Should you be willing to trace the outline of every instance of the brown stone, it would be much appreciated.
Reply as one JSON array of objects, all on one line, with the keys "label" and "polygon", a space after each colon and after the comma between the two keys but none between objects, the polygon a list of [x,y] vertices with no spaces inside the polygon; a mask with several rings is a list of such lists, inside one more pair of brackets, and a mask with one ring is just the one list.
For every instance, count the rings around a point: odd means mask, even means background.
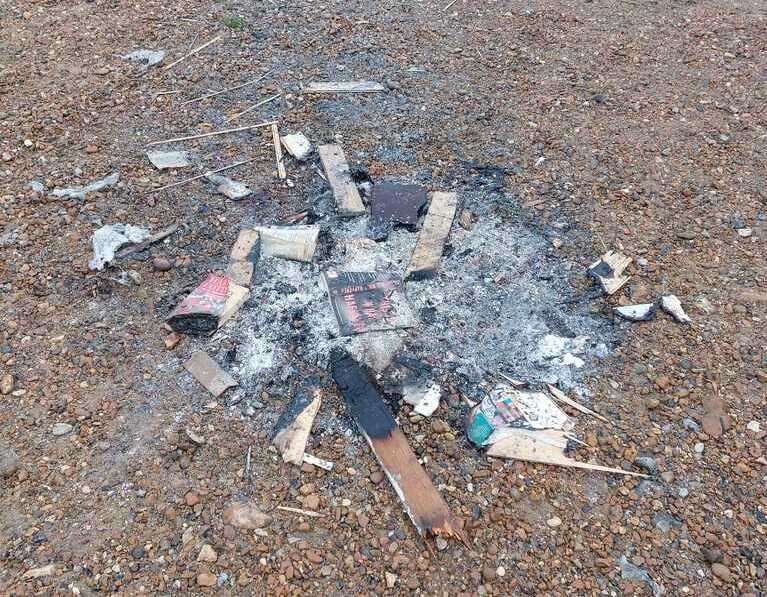
[{"label": "brown stone", "polygon": [[247,502],[234,502],[225,509],[223,513],[223,519],[225,524],[241,529],[251,530],[267,526],[271,521],[271,517],[260,511],[254,504]]},{"label": "brown stone", "polygon": [[318,510],[320,503],[320,498],[317,494],[313,494],[305,497],[303,502],[303,506],[307,509],[312,510]]},{"label": "brown stone", "polygon": [[210,587],[215,586],[216,582],[216,577],[212,574],[205,572],[197,575],[197,579],[196,580],[198,585],[204,587]]},{"label": "brown stone", "polygon": [[192,507],[196,505],[200,502],[200,496],[193,491],[188,491],[185,496],[185,502],[188,506]]},{"label": "brown stone", "polygon": [[708,435],[713,438],[717,438],[721,436],[723,432],[722,425],[720,419],[720,415],[716,414],[706,414],[702,420],[702,430]]},{"label": "brown stone", "polygon": [[731,582],[732,578],[729,568],[724,565],[720,563],[714,563],[711,567],[712,572],[715,576],[719,578],[725,582]]}]

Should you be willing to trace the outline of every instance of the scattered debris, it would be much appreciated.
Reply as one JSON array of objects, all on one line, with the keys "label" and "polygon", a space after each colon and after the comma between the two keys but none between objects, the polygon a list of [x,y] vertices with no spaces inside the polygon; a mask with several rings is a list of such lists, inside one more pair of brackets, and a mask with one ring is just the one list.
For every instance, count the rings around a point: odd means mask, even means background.
[{"label": "scattered debris", "polygon": [[165,51],[161,50],[156,50],[140,49],[119,57],[123,59],[141,64],[148,68],[149,67],[154,66],[162,62],[165,56]]},{"label": "scattered debris", "polygon": [[609,251],[601,256],[600,260],[592,264],[589,268],[589,274],[600,282],[604,292],[609,295],[613,294],[627,283],[630,278],[629,276],[624,276],[623,273],[633,259],[626,256],[619,252]]},{"label": "scattered debris", "polygon": [[334,463],[317,457],[307,453],[304,453],[303,458],[303,462],[323,469],[329,471],[333,470]]},{"label": "scattered debris", "polygon": [[147,157],[154,166],[160,170],[167,169],[187,167],[191,165],[188,152],[184,151],[150,151],[152,150],[146,152]]},{"label": "scattered debris", "polygon": [[211,333],[217,329],[229,294],[229,286],[230,282],[228,278],[210,273],[208,277],[179,304],[169,316],[167,323],[174,331],[193,334]]},{"label": "scattered debris", "polygon": [[311,262],[314,255],[320,230],[319,226],[308,226],[260,227],[256,229],[260,236],[261,255],[306,262]]},{"label": "scattered debris", "polygon": [[294,158],[299,161],[305,161],[313,151],[312,145],[303,133],[300,132],[287,135],[281,137],[281,141],[287,152]]},{"label": "scattered debris", "polygon": [[678,323],[691,323],[691,320],[684,310],[678,297],[672,294],[662,295],[660,300],[661,308],[672,316]]},{"label": "scattered debris", "polygon": [[233,200],[239,200],[246,197],[252,193],[251,189],[244,184],[234,181],[227,177],[215,174],[211,174],[206,178],[211,182],[217,185],[217,191],[220,193]]},{"label": "scattered debris", "polygon": [[310,517],[321,517],[325,516],[324,514],[312,511],[291,507],[281,506],[277,506],[276,509],[283,511],[290,512]]},{"label": "scattered debris", "polygon": [[366,213],[365,207],[362,201],[358,190],[351,177],[350,169],[342,148],[338,145],[320,145],[318,150],[323,167],[327,175],[328,182],[334,194],[338,215],[350,217]]},{"label": "scattered debris", "polygon": [[748,238],[752,236],[753,230],[750,228],[740,228],[736,230],[737,234],[742,238]]},{"label": "scattered debris", "polygon": [[174,224],[149,237],[144,241],[121,249],[116,252],[116,257],[122,259],[134,253],[140,252],[146,249],[153,244],[163,240],[178,230],[178,224]]},{"label": "scattered debris", "polygon": [[150,234],[148,230],[127,224],[112,224],[103,226],[94,232],[92,239],[92,243],[94,255],[89,264],[90,270],[102,270],[104,266],[114,260],[116,251],[120,248],[127,244],[134,243],[139,243],[149,238]]},{"label": "scattered debris", "polygon": [[647,304],[641,304],[616,307],[614,310],[619,316],[630,321],[647,321],[653,319],[657,309],[655,303],[651,303]]},{"label": "scattered debris", "polygon": [[410,185],[391,183],[381,183],[374,186],[372,190],[371,209],[367,232],[368,237],[377,241],[385,240],[388,236],[394,225],[399,224],[411,227],[417,225],[419,214],[427,200],[426,191],[420,185]]},{"label": "scattered debris", "polygon": [[635,476],[645,476],[639,473],[578,461],[567,456],[565,452],[572,437],[569,432],[574,426],[572,421],[547,395],[540,392],[522,391],[504,384],[500,384],[471,411],[467,428],[467,436],[478,447],[488,447],[487,456],[498,457]]},{"label": "scattered debris", "polygon": [[335,349],[331,357],[331,374],[341,393],[351,414],[362,434],[368,442],[416,528],[421,536],[440,536],[444,538],[457,538],[467,543],[463,531],[463,522],[453,516],[445,502],[418,461],[367,371],[345,352]]},{"label": "scattered debris", "polygon": [[406,384],[403,387],[403,400],[409,404],[414,406],[414,412],[428,418],[436,411],[440,404],[441,390],[440,385],[432,381],[421,381],[416,383]]},{"label": "scattered debris", "polygon": [[505,384],[499,384],[472,411],[467,431],[470,440],[479,447],[491,445],[510,428],[571,430],[574,425],[567,415],[543,392],[522,391]]},{"label": "scattered debris", "polygon": [[149,146],[153,146],[163,144],[210,137],[215,136],[228,134],[266,127],[270,127],[275,122],[271,121],[257,124],[211,132],[191,135],[152,142],[146,145]]},{"label": "scattered debris", "polygon": [[187,104],[207,99],[226,93],[240,89],[258,82],[262,80],[267,76],[273,72],[273,69],[268,71],[264,75],[235,86],[215,92],[210,93],[184,101],[181,105],[187,105]]},{"label": "scattered debris", "polygon": [[431,202],[410,261],[405,272],[405,279],[420,280],[434,276],[439,267],[444,245],[452,226],[458,203],[458,193],[446,192],[433,192],[431,196]]},{"label": "scattered debris", "polygon": [[759,421],[753,420],[746,425],[747,430],[751,431],[755,433],[759,433],[760,431],[760,425]]},{"label": "scattered debris", "polygon": [[659,584],[652,580],[647,571],[629,562],[625,555],[622,554],[618,562],[621,570],[621,578],[624,580],[630,580],[647,584],[651,589],[654,597],[659,597],[665,593],[665,589]]},{"label": "scattered debris", "polygon": [[83,187],[74,187],[61,189],[57,188],[52,191],[53,196],[61,198],[67,198],[84,200],[87,193],[97,192],[109,187],[113,186],[119,182],[119,173],[116,172],[104,178],[93,182]]},{"label": "scattered debris", "polygon": [[594,417],[608,424],[613,424],[610,420],[570,398],[556,387],[550,384],[547,384],[547,388],[554,399],[560,402],[568,405],[583,413]]},{"label": "scattered debris", "polygon": [[226,119],[226,122],[230,122],[256,109],[261,106],[274,100],[282,96],[279,94],[275,94],[275,95],[260,101],[246,109]]},{"label": "scattered debris", "polygon": [[350,81],[346,82],[310,82],[303,89],[304,93],[312,93],[316,94],[325,93],[373,93],[386,91],[386,87],[380,83],[368,81]]},{"label": "scattered debris", "polygon": [[338,323],[340,334],[346,336],[379,330],[391,330],[416,326],[415,317],[407,300],[400,279],[394,274],[370,272],[348,272],[326,271],[323,275],[330,301]]},{"label": "scattered debris", "polygon": [[302,382],[291,403],[278,420],[275,426],[272,442],[280,452],[284,462],[301,465],[304,460],[305,447],[310,433],[312,424],[321,404],[322,392],[319,385],[319,379],[311,378]]},{"label": "scattered debris", "polygon": [[198,175],[177,182],[171,183],[155,189],[151,189],[147,192],[152,193],[179,186],[184,185],[190,182],[204,178],[209,178],[213,175],[257,160],[259,158],[252,158],[241,161],[217,169],[212,171],[208,171]]},{"label": "scattered debris", "polygon": [[229,388],[237,386],[237,382],[225,371],[206,353],[202,351],[197,351],[192,354],[190,359],[184,363],[184,368],[215,397],[218,397]]},{"label": "scattered debris", "polygon": [[214,38],[190,51],[185,55],[170,64],[165,66],[163,70],[167,71],[188,58],[199,52],[220,39],[221,39],[221,36],[216,36]]},{"label": "scattered debris", "polygon": [[26,579],[33,579],[58,574],[60,570],[60,564],[52,563],[38,568],[31,569],[24,573],[23,578]]}]

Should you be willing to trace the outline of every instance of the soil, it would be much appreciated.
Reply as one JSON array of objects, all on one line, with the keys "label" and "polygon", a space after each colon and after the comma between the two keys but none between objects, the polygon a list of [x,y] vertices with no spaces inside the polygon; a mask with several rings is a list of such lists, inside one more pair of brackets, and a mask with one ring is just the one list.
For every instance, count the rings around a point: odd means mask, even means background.
[{"label": "soil", "polygon": [[[467,2],[392,3],[99,0],[11,2],[0,4],[0,420],[0,592],[8,595],[135,593],[529,595],[575,594],[765,595],[766,538],[767,318],[767,14],[762,0]],[[302,131],[314,144],[341,143],[351,164],[376,180],[457,191],[467,201],[436,281],[446,305],[461,276],[463,242],[493,252],[471,235],[492,228],[499,258],[487,257],[486,266],[530,264],[529,282],[596,334],[608,350],[566,383],[613,425],[578,415],[579,457],[652,475],[642,479],[488,458],[465,439],[465,402],[478,382],[429,344],[406,347],[443,377],[442,405],[427,420],[394,399],[400,427],[454,513],[465,520],[469,545],[420,538],[330,382],[307,451],[334,464],[333,470],[285,464],[270,443],[271,427],[287,405],[308,360],[321,372],[323,362],[290,352],[267,384],[243,379],[242,387],[214,400],[181,366],[194,349],[205,349],[235,375],[262,362],[298,319],[286,309],[279,320],[257,316],[262,295],[255,291],[233,322],[211,339],[186,338],[167,351],[162,323],[171,308],[210,271],[225,270],[230,249],[241,227],[278,223],[306,208],[318,213],[324,236],[320,262],[339,262],[327,184],[318,174],[316,154],[304,165],[286,158],[289,182],[278,180],[269,128],[159,146],[193,153],[193,168],[158,171],[145,156],[147,142],[273,120],[286,132]],[[178,233],[97,273],[88,268],[93,230],[115,222],[159,230],[176,223]],[[599,295],[585,271],[608,248],[633,256],[628,285],[610,298]],[[612,306],[652,302],[662,293],[676,293],[693,321],[682,325],[660,312],[649,322],[631,323],[613,318]],[[162,185],[253,157],[252,162],[224,173],[258,192],[236,203],[202,180],[160,191]],[[302,96],[302,83],[365,79],[386,84],[386,93],[333,96]],[[457,336],[440,304],[417,305],[422,320],[457,345]],[[115,172],[120,182],[79,199],[55,197],[52,189],[87,185]],[[480,354],[507,374],[542,375],[484,347]],[[148,69],[119,57],[138,49],[165,50],[165,61]],[[289,271],[298,281],[317,274],[318,265],[273,264],[260,274]],[[533,319],[556,333],[558,318],[525,293]],[[526,325],[525,310],[500,301],[502,326]],[[198,102],[183,102],[267,74],[259,83]],[[513,295],[516,280],[490,276],[482,284]],[[220,39],[168,70],[164,67],[217,35]],[[505,332],[496,339],[509,356],[521,349]],[[280,97],[228,122],[227,118],[276,93]],[[277,505],[318,511],[320,518],[275,509]],[[287,297],[297,292],[288,279],[281,288]],[[263,334],[254,323],[287,331]],[[388,242],[414,233],[396,229]],[[536,246],[541,264],[524,251]]]}]

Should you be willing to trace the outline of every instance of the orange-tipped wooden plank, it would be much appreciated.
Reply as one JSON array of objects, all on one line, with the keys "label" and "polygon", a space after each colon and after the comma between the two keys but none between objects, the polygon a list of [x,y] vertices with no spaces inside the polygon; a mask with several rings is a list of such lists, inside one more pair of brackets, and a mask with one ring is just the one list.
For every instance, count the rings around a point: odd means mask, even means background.
[{"label": "orange-tipped wooden plank", "polygon": [[367,440],[418,531],[424,537],[439,536],[446,538],[456,538],[466,543],[462,520],[454,516],[420,464],[394,419],[368,372],[349,355],[342,351],[335,351],[331,357],[331,373],[350,411],[363,435]]}]

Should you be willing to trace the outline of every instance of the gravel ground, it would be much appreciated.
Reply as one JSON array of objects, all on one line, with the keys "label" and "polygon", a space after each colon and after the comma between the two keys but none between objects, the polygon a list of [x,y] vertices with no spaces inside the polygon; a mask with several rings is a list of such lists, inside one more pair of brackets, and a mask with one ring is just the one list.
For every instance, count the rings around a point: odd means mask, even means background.
[{"label": "gravel ground", "polygon": [[[9,2],[0,3],[0,422],[0,590],[3,594],[190,593],[270,594],[575,594],[765,595],[767,515],[765,442],[767,382],[767,166],[767,14],[762,0],[456,2],[445,12],[443,2],[238,2],[122,0]],[[269,445],[269,426],[290,398],[290,386],[271,383],[238,404],[209,398],[180,365],[201,342],[186,338],[174,352],[165,350],[161,322],[169,307],[207,271],[223,268],[240,226],[274,222],[326,199],[326,186],[311,164],[287,162],[290,185],[277,180],[270,136],[262,129],[166,146],[193,152],[195,168],[160,173],[144,157],[146,142],[275,119],[284,132],[303,131],[314,143],[341,142],[352,164],[364,166],[374,179],[403,180],[488,198],[474,227],[505,220],[508,234],[523,227],[545,246],[546,271],[570,272],[547,297],[567,292],[606,329],[611,352],[580,375],[591,406],[615,422],[612,426],[578,416],[584,454],[604,464],[653,473],[642,480],[486,458],[465,440],[461,388],[452,388],[431,420],[412,416],[409,405],[399,406],[401,428],[454,512],[465,519],[469,545],[434,546],[419,538],[371,453],[348,419],[341,399],[329,390],[309,445],[312,454],[335,462],[334,471],[286,465]],[[177,222],[181,230],[166,241],[99,274],[88,270],[91,234],[101,225],[117,221],[158,230]],[[608,246],[635,258],[627,287],[609,299],[597,296],[582,272]],[[653,301],[661,292],[677,293],[694,321],[686,327],[663,315],[636,325],[612,320],[611,306]],[[260,192],[236,204],[200,181],[164,191],[154,189],[198,172],[255,157],[254,161],[228,174]],[[303,97],[299,87],[310,80],[381,80],[389,91],[372,96]],[[119,171],[119,184],[81,199],[55,198],[51,189],[84,185]],[[165,63],[146,70],[119,57],[139,48],[166,50]],[[191,104],[183,101],[268,73],[260,84]],[[219,355],[234,354],[246,333],[221,337]],[[218,35],[221,39],[169,70],[163,66]],[[281,97],[227,124],[227,117],[280,92]],[[325,516],[310,519],[275,509],[280,505],[316,510]],[[242,521],[242,504],[270,515]],[[167,273],[153,270],[154,256],[172,261]],[[253,298],[242,311],[246,315],[260,306]]]}]

